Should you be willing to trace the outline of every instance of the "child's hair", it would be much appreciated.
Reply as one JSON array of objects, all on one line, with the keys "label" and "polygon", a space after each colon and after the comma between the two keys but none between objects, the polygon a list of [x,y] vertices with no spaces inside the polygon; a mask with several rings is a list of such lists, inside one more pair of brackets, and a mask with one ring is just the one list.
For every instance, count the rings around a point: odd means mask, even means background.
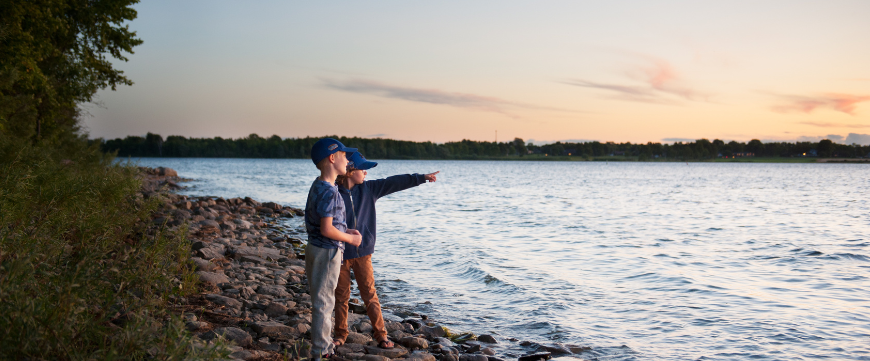
[{"label": "child's hair", "polygon": [[344,175],[338,175],[336,179],[335,184],[338,185],[348,188],[348,184],[347,183],[352,173],[352,172],[357,171],[357,169],[350,167]]}]

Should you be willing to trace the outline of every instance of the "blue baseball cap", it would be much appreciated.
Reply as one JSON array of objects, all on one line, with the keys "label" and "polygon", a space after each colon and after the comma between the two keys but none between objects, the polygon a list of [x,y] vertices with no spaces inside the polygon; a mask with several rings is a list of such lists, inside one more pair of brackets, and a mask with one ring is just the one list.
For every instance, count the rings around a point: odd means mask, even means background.
[{"label": "blue baseball cap", "polygon": [[348,157],[349,161],[347,167],[349,169],[367,170],[377,166],[377,162],[370,161],[365,158],[361,153],[357,152]]},{"label": "blue baseball cap", "polygon": [[[322,138],[313,145],[311,151],[311,158],[315,165],[330,155],[340,151],[348,153],[352,153],[358,152],[356,148],[350,148],[345,146],[338,140],[331,138]],[[348,160],[351,156],[348,154]]]}]

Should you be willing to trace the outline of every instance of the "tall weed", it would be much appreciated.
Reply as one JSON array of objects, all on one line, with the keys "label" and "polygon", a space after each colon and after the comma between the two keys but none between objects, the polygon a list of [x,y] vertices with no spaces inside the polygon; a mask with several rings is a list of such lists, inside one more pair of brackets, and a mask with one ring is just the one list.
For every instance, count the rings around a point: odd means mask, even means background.
[{"label": "tall weed", "polygon": [[159,198],[143,199],[139,192],[141,181],[135,167],[114,164],[111,158],[81,139],[58,144],[38,146],[0,134],[0,359],[110,360],[119,359],[214,359],[227,354],[224,349],[200,347],[184,329],[182,322],[165,311],[168,299],[195,291],[186,262],[190,246],[180,233],[147,230],[151,214],[159,204]]}]

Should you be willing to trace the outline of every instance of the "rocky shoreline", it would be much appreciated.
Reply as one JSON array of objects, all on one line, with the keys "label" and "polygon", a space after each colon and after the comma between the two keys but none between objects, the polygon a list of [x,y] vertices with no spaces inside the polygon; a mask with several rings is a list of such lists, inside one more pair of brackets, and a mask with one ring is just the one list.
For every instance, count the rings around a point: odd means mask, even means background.
[{"label": "rocky shoreline", "polygon": [[[280,218],[303,217],[303,210],[270,202],[262,203],[250,198],[190,197],[173,193],[182,188],[178,183],[182,181],[174,170],[166,168],[143,168],[144,178],[142,194],[147,198],[158,197],[162,200],[162,208],[153,215],[152,227],[187,228],[187,238],[191,243],[191,260],[202,283],[202,293],[174,300],[177,313],[185,320],[187,329],[207,343],[222,338],[233,342],[231,358],[242,360],[275,360],[307,358],[310,345],[311,302],[304,270],[305,226],[289,227]],[[498,355],[498,340],[491,335],[474,335],[470,333],[454,333],[426,316],[414,313],[384,310],[385,318],[402,321],[385,321],[389,337],[397,345],[392,349],[381,349],[371,337],[372,327],[361,301],[352,298],[348,322],[350,333],[345,344],[336,348],[337,357],[349,360],[380,361],[400,360],[439,361],[499,361],[515,355]],[[519,356],[519,361],[537,361],[555,355],[585,352],[587,348],[558,345],[544,346],[530,343],[526,348],[534,353]]]}]

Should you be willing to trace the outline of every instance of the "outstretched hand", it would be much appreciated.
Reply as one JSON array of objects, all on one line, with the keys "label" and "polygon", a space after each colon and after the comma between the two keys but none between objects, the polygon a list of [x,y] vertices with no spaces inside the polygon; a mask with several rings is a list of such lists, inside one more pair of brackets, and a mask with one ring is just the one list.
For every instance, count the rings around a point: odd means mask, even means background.
[{"label": "outstretched hand", "polygon": [[439,173],[440,173],[440,171],[436,171],[436,172],[424,175],[425,180],[429,182],[435,182],[437,179],[436,175]]}]

